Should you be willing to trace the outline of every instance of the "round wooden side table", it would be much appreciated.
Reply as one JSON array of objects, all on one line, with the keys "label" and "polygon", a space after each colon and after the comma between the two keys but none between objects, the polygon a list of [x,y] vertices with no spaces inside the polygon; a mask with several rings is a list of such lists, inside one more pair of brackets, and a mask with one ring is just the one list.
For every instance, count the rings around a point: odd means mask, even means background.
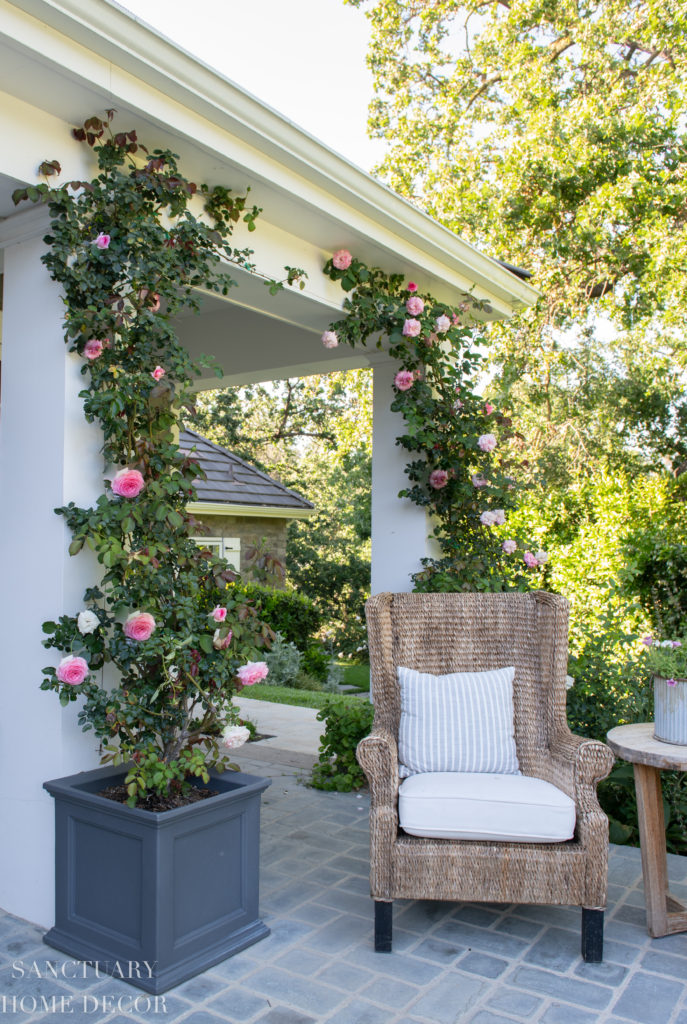
[{"label": "round wooden side table", "polygon": [[607,744],[617,756],[633,764],[638,813],[638,818],[648,931],[653,938],[687,930],[687,906],[670,893],[668,883],[664,817],[660,775],[661,769],[687,770],[687,745],[669,744],[654,738],[654,722],[614,727],[607,735]]}]

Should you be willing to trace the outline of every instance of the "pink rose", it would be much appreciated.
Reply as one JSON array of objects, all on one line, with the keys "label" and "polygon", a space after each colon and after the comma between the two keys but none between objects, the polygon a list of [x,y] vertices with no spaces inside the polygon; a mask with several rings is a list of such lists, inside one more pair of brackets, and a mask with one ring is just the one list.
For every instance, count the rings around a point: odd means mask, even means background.
[{"label": "pink rose", "polygon": [[332,255],[332,263],[335,268],[341,270],[346,270],[351,266],[352,258],[350,252],[345,249],[341,249]]},{"label": "pink rose", "polygon": [[525,563],[528,568],[536,568],[539,564],[537,560],[536,556],[529,551],[525,551],[524,554],[523,559]]},{"label": "pink rose", "polygon": [[487,526],[492,526],[496,524],[495,513],[491,511],[484,511],[480,516],[480,521],[482,525]]},{"label": "pink rose", "polygon": [[446,486],[448,479],[448,471],[441,469],[434,469],[429,476],[429,484],[434,489],[441,489]]},{"label": "pink rose", "polygon": [[112,492],[120,497],[129,498],[134,498],[145,488],[145,482],[143,476],[138,470],[124,468],[116,473],[111,485]]},{"label": "pink rose", "polygon": [[457,400],[453,403],[453,407],[452,407],[454,412],[458,412],[464,407],[464,403],[459,399],[455,399]]},{"label": "pink rose", "polygon": [[237,675],[240,681],[243,686],[249,686],[258,683],[268,675],[268,668],[265,662],[249,662],[238,670]]},{"label": "pink rose", "polygon": [[216,606],[211,613],[209,613],[216,622],[222,622],[226,619],[227,613],[227,608],[222,606]]},{"label": "pink rose", "polygon": [[56,676],[59,681],[67,684],[76,686],[81,684],[89,673],[89,668],[88,664],[84,658],[72,655],[69,655],[62,659],[56,670]]},{"label": "pink rose", "polygon": [[422,327],[420,321],[413,319],[406,319],[403,326],[402,333],[404,337],[417,337],[421,332]]},{"label": "pink rose", "polygon": [[99,249],[104,250],[108,248],[110,244],[111,238],[109,234],[104,233],[100,232],[97,236],[93,244]]},{"label": "pink rose", "polygon": [[83,354],[87,359],[92,360],[96,359],[102,354],[104,347],[104,343],[102,339],[91,338],[85,343]]},{"label": "pink rose", "polygon": [[437,333],[444,333],[449,330],[451,323],[448,317],[444,313],[437,318],[435,322]]},{"label": "pink rose", "polygon": [[215,629],[213,636],[213,645],[216,650],[225,650],[230,646],[233,634],[231,630],[222,638],[220,629]]},{"label": "pink rose", "polygon": [[486,402],[484,407],[486,415],[491,415],[489,414],[493,413],[495,407],[490,403]]},{"label": "pink rose", "polygon": [[417,283],[412,282],[408,282],[406,290],[412,293],[413,292],[417,291],[418,287]]},{"label": "pink rose", "polygon": [[485,477],[481,474],[475,474],[471,476],[471,481],[474,487],[479,488],[486,486],[488,482]]},{"label": "pink rose", "polygon": [[414,317],[422,313],[424,309],[424,301],[419,296],[413,295],[406,301],[406,309],[409,314]]},{"label": "pink rose", "polygon": [[337,347],[339,343],[339,339],[335,331],[325,331],[322,335],[321,340],[324,347],[328,349],[332,349]]},{"label": "pink rose", "polygon": [[151,372],[151,375],[155,381],[159,381],[166,373],[165,369],[158,365],[155,370]]},{"label": "pink rose", "polygon": [[485,452],[490,452],[494,450],[497,444],[496,438],[493,434],[489,433],[480,436],[477,443],[480,449]]},{"label": "pink rose", "polygon": [[652,636],[646,636],[641,639],[641,643],[646,646],[649,647],[653,646],[654,642]]},{"label": "pink rose", "polygon": [[411,371],[405,370],[400,370],[395,376],[394,383],[398,390],[405,391],[412,387],[415,377]]},{"label": "pink rose", "polygon": [[681,641],[677,640],[673,640],[672,642],[671,640],[671,646],[674,648],[680,648],[682,645]]},{"label": "pink rose", "polygon": [[153,292],[152,293],[146,288],[144,288],[139,291],[139,298],[140,302],[146,305],[151,312],[156,313],[160,310],[161,304],[159,293]]},{"label": "pink rose", "polygon": [[152,614],[145,612],[135,611],[129,615],[124,624],[123,629],[125,636],[129,639],[139,641],[144,641],[149,639],[156,627],[156,623]]},{"label": "pink rose", "polygon": [[509,539],[503,542],[502,546],[502,550],[507,554],[511,554],[515,552],[517,548],[517,544],[515,540]]},{"label": "pink rose", "polygon": [[228,726],[224,731],[221,742],[223,747],[231,749],[241,746],[250,739],[250,732],[247,727],[238,725]]}]

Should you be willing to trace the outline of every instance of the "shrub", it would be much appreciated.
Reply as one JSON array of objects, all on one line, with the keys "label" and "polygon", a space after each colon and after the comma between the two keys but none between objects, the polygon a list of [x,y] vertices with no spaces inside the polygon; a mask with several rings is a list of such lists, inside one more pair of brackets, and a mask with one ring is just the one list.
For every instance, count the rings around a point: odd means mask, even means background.
[{"label": "shrub", "polygon": [[294,643],[285,640],[281,633],[277,632],[270,651],[266,654],[264,659],[267,664],[269,671],[266,682],[274,686],[293,686],[301,668],[301,655]]},{"label": "shrub", "polygon": [[293,643],[302,654],[302,667],[305,672],[323,681],[326,677],[326,670],[329,658],[322,644],[317,640],[316,635],[322,625],[323,617],[313,601],[298,592],[290,590],[276,590],[266,586],[243,581],[238,586],[243,597],[255,607],[261,620],[265,622],[286,641]]},{"label": "shrub", "polygon": [[359,788],[365,784],[365,776],[356,758],[356,747],[360,740],[371,732],[373,716],[373,708],[369,702],[361,700],[350,706],[329,699],[317,716],[317,720],[326,722],[325,732],[321,738],[319,762],[313,768],[311,783],[314,788],[344,792]]}]

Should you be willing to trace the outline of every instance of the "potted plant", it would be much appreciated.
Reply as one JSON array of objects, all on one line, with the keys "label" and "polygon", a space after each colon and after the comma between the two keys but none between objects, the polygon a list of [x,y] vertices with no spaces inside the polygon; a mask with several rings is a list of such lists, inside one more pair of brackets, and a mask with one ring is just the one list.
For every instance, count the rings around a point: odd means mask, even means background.
[{"label": "potted plant", "polygon": [[644,646],[643,659],[653,676],[654,686],[654,700],[655,738],[664,742],[687,745],[687,637],[667,639],[660,639],[647,635],[641,640]]},{"label": "potted plant", "polygon": [[[84,413],[103,429],[103,491],[93,507],[80,509],[73,503],[57,510],[72,529],[71,555],[92,548],[102,568],[102,578],[85,592],[82,606],[43,626],[46,646],[62,655],[44,670],[42,689],[56,691],[63,705],[79,702],[79,723],[99,739],[105,768],[45,783],[56,804],[56,922],[45,941],[73,956],[94,961],[150,992],[161,992],[269,933],[258,917],[259,797],[270,781],[231,771],[230,749],[247,738],[231,700],[234,693],[268,674],[260,655],[272,636],[249,602],[232,586],[237,574],[190,538],[199,528],[186,511],[200,467],[177,446],[180,417],[199,369],[173,335],[172,318],[185,306],[195,307],[197,287],[226,292],[231,280],[216,273],[220,259],[250,268],[249,250],[234,250],[229,241],[233,224],[241,218],[251,227],[258,211],[222,188],[198,187],[181,176],[174,153],[143,148],[133,132],[113,134],[107,119],[90,118],[74,135],[95,148],[100,173],[93,180],[19,190],[14,198],[48,202],[52,223],[44,263],[64,290],[66,342],[82,361]],[[195,195],[203,198],[204,212],[193,214],[190,205]],[[40,168],[48,177],[60,171],[53,160]]]}]

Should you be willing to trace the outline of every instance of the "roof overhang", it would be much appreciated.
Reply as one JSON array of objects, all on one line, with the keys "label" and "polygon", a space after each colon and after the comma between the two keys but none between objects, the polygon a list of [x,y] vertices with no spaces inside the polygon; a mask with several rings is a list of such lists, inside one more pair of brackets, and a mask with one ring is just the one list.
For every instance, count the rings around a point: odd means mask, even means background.
[{"label": "roof overhang", "polygon": [[221,502],[191,502],[186,507],[187,511],[194,515],[252,517],[294,519],[306,519],[316,514],[318,510],[314,508],[292,508],[271,506],[245,505]]}]

